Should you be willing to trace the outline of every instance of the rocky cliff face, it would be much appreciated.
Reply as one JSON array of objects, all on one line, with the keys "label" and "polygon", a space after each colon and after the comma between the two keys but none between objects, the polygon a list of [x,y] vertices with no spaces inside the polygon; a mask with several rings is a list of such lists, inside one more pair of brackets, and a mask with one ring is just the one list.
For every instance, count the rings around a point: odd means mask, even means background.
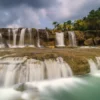
[{"label": "rocky cliff face", "polygon": [[[55,37],[55,32],[52,30],[39,29],[37,30],[33,28],[16,28],[17,29],[16,33],[14,35],[14,30],[15,28],[12,29],[13,28],[0,28],[0,33],[2,36],[3,43],[4,43],[6,47],[8,47],[7,43],[12,44],[13,44],[14,40],[15,42],[14,37],[16,40],[16,45],[19,45],[19,43],[21,40],[21,35],[23,40],[24,39],[23,41],[25,42],[23,43],[27,45],[28,44],[37,46],[37,42],[41,43],[39,45],[46,47],[50,46],[54,47],[55,45],[55,41],[56,35]],[[100,45],[100,31],[88,31],[84,32],[80,31],[74,31],[74,32],[76,36],[75,39],[76,37],[77,45],[80,46],[89,46]],[[68,46],[70,41],[69,40],[69,35],[67,31],[64,34],[64,41],[66,46]],[[25,29],[24,34],[22,30]],[[17,36],[14,36],[15,35]]]},{"label": "rocky cliff face", "polygon": [[83,31],[85,32],[79,31],[75,31],[76,36],[79,47],[81,45],[89,46],[100,45],[100,31],[96,31],[90,30],[92,31]]}]

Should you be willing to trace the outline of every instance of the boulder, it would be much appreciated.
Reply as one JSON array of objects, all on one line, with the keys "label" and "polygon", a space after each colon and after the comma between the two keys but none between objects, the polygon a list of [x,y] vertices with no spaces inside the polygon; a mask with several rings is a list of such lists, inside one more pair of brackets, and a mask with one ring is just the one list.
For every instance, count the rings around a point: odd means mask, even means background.
[{"label": "boulder", "polygon": [[100,45],[100,37],[95,37],[94,40],[95,45]]},{"label": "boulder", "polygon": [[94,44],[94,42],[92,38],[90,38],[86,40],[85,39],[84,44],[86,46],[93,46]]}]

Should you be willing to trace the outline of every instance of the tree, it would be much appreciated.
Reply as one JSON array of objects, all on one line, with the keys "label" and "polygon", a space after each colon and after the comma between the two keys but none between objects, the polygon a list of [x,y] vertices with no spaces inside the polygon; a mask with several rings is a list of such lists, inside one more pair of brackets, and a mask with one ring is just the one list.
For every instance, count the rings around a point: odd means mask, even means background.
[{"label": "tree", "polygon": [[52,23],[54,26],[56,28],[58,24],[58,21],[57,23],[56,21]]},{"label": "tree", "polygon": [[63,31],[75,29],[76,30],[83,30],[81,31],[90,30],[100,30],[100,8],[96,9],[98,10],[91,10],[88,15],[82,18],[83,19],[79,19],[75,21],[74,22],[73,24],[71,20],[66,21],[62,24],[56,23],[58,22],[53,22],[53,24],[55,27],[55,29],[62,30]]}]

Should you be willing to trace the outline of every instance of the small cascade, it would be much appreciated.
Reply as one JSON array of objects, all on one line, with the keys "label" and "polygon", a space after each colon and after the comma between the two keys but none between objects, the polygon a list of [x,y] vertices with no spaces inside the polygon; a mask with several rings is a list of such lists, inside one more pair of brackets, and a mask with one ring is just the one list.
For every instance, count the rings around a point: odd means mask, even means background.
[{"label": "small cascade", "polygon": [[62,33],[56,33],[56,47],[65,47],[64,40],[64,33],[60,32]]},{"label": "small cascade", "polygon": [[97,64],[99,69],[100,69],[100,57],[96,57]]},{"label": "small cascade", "polygon": [[16,47],[17,45],[17,35],[18,29],[17,28],[12,30],[13,34],[13,46]]},{"label": "small cascade", "polygon": [[[65,77],[69,77],[73,75],[72,71],[69,65],[64,61],[63,62],[63,58],[59,57],[56,59],[55,60],[51,59],[46,60],[42,61],[33,59],[27,59],[27,57],[8,57],[4,58],[1,58],[0,61],[0,85],[2,85],[6,87],[14,85],[14,84],[28,82],[39,81],[47,79],[48,80],[57,79]],[[2,78],[3,77],[5,78]]]},{"label": "small cascade", "polygon": [[44,63],[41,61],[33,59],[29,59],[26,64],[27,67],[29,72],[29,81],[28,79],[29,82],[36,81],[44,80],[44,72],[45,74],[44,70],[45,66],[44,68]]},{"label": "small cascade", "polygon": [[24,47],[25,46],[24,41],[26,28],[23,28],[21,31],[19,43],[19,46]]},{"label": "small cascade", "polygon": [[19,73],[18,73],[23,62],[24,63],[25,62],[27,58],[26,57],[22,58],[18,57],[10,58],[12,57],[8,58],[10,57],[2,59],[0,61],[0,69],[2,69],[0,72],[0,76],[2,76],[3,74],[4,79],[1,78],[0,80],[1,82],[5,87],[14,85],[15,84],[18,82],[17,79]]},{"label": "small cascade", "polygon": [[77,45],[76,39],[76,35],[75,35],[74,31],[68,31],[69,41],[69,46],[76,47]]},{"label": "small cascade", "polygon": [[0,49],[2,46],[2,34],[0,32]]},{"label": "small cascade", "polygon": [[90,66],[90,73],[96,73],[98,71],[98,67],[96,63],[91,59],[89,59],[88,62]]},{"label": "small cascade", "polygon": [[32,34],[32,28],[28,28],[29,34],[29,46],[31,47],[35,47],[34,43],[33,45]]},{"label": "small cascade", "polygon": [[67,63],[63,61],[63,58],[59,57],[55,60],[51,60],[53,59],[46,60],[44,61],[47,71],[48,74],[47,75],[48,79],[51,79],[56,78],[54,79],[61,77],[68,77],[73,75],[72,72],[72,71]]},{"label": "small cascade", "polygon": [[30,28],[28,28],[30,39],[30,45],[32,45],[32,29]]},{"label": "small cascade", "polygon": [[0,35],[0,48],[4,48],[6,46],[3,44],[3,40],[1,32]]},{"label": "small cascade", "polygon": [[2,34],[0,32],[0,44],[2,44]]},{"label": "small cascade", "polygon": [[11,37],[10,39],[11,35],[11,29],[8,29],[8,33],[9,43],[10,45]]},{"label": "small cascade", "polygon": [[[65,62],[62,57],[58,57],[57,60],[59,64],[60,62],[61,66],[59,65],[61,69],[62,75],[62,77],[73,76],[73,73],[69,65],[67,65],[69,64]],[[66,74],[66,72],[67,72],[67,73]]]},{"label": "small cascade", "polygon": [[37,47],[40,48],[41,48],[40,41],[40,37],[38,29],[37,32]]}]

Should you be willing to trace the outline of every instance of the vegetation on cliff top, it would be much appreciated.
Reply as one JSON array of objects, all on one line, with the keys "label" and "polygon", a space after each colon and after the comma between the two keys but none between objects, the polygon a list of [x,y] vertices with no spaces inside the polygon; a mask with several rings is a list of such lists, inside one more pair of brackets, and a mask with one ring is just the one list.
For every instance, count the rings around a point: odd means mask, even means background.
[{"label": "vegetation on cliff top", "polygon": [[67,21],[61,24],[55,21],[54,23],[53,21],[54,29],[63,31],[70,30],[79,30],[83,31],[90,30],[100,30],[100,8],[96,9],[98,10],[91,10],[87,16],[86,16],[81,19],[76,20],[73,22],[70,20]]}]

